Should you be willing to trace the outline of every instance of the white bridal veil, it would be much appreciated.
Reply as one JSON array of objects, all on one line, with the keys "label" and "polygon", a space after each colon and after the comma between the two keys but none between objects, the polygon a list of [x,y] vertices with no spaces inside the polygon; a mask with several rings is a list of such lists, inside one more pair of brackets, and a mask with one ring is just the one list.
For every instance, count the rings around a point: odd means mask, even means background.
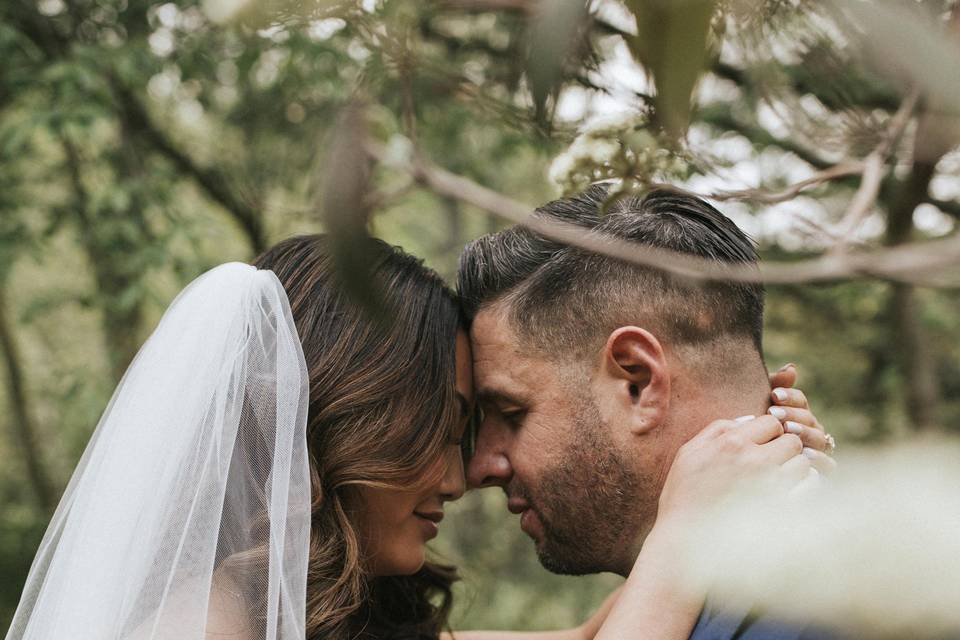
[{"label": "white bridal veil", "polygon": [[305,591],[310,523],[310,488],[305,435],[308,389],[305,362],[284,289],[273,273],[236,262],[219,266],[195,280],[175,300],[122,379],[100,421],[50,523],[34,561],[7,640],[203,640],[206,636],[250,640],[302,640],[305,633]]}]

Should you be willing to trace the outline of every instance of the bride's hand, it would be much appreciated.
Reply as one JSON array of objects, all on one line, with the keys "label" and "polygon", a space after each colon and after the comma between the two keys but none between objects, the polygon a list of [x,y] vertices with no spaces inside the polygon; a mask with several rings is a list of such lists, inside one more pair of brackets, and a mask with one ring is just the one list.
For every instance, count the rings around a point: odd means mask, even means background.
[{"label": "bride's hand", "polygon": [[684,527],[696,521],[730,491],[753,478],[760,477],[768,478],[786,470],[799,481],[811,472],[811,460],[803,454],[803,443],[797,435],[785,433],[781,422],[771,415],[738,420],[716,420],[680,448],[668,473],[659,501],[657,527],[662,528],[669,523]]},{"label": "bride's hand", "polygon": [[799,435],[805,446],[809,449],[806,453],[811,459],[815,468],[822,473],[831,473],[837,464],[826,452],[827,442],[825,430],[814,414],[810,410],[806,395],[800,390],[794,388],[797,378],[796,365],[788,364],[769,376],[772,391],[771,398],[773,405],[767,412],[779,419],[788,433]]}]

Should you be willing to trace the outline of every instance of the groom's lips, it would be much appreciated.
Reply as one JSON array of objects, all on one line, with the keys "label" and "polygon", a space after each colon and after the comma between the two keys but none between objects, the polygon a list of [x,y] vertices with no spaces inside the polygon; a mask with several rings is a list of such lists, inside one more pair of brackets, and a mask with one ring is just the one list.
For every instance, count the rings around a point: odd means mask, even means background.
[{"label": "groom's lips", "polygon": [[520,523],[521,530],[536,541],[540,540],[542,536],[542,525],[536,512],[525,498],[514,497],[508,499],[507,507],[510,512],[516,514],[521,514]]},{"label": "groom's lips", "polygon": [[530,505],[528,501],[522,498],[508,498],[507,507],[510,512],[514,514],[520,514],[530,508]]}]

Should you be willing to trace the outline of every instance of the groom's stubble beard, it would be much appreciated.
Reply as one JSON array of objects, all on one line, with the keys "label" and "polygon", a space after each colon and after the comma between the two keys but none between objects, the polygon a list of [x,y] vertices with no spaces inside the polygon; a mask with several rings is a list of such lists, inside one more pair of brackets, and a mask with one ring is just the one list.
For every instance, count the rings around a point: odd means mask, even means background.
[{"label": "groom's stubble beard", "polygon": [[641,473],[615,445],[592,397],[580,393],[573,422],[574,435],[562,456],[562,461],[543,473],[538,487],[532,489],[515,484],[508,487],[508,494],[528,499],[543,526],[543,539],[535,546],[541,565],[551,572],[566,575],[583,575],[608,571],[620,572],[625,564],[632,565],[637,540],[646,521],[655,517],[657,498],[643,495],[657,491],[656,479]]}]

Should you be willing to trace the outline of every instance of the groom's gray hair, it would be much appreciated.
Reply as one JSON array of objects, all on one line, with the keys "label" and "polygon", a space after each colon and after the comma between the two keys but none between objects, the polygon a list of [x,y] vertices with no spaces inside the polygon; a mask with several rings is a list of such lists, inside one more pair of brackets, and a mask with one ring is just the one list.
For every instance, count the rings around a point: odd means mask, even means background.
[{"label": "groom's gray hair", "polygon": [[[502,301],[517,335],[552,354],[584,355],[620,325],[641,325],[659,331],[662,336],[682,344],[701,344],[725,338],[748,338],[761,353],[764,294],[763,284],[730,282],[695,283],[654,268],[634,265],[543,238],[525,227],[517,226],[476,239],[466,247],[459,262],[458,287],[465,314],[470,321],[484,308]],[[605,214],[601,213],[608,191],[607,185],[594,185],[577,196],[555,200],[535,210],[534,216],[563,221],[634,242],[727,263],[757,264],[758,258],[752,240],[728,218],[704,200],[671,187],[657,187],[642,196],[631,195],[613,200]]]}]

